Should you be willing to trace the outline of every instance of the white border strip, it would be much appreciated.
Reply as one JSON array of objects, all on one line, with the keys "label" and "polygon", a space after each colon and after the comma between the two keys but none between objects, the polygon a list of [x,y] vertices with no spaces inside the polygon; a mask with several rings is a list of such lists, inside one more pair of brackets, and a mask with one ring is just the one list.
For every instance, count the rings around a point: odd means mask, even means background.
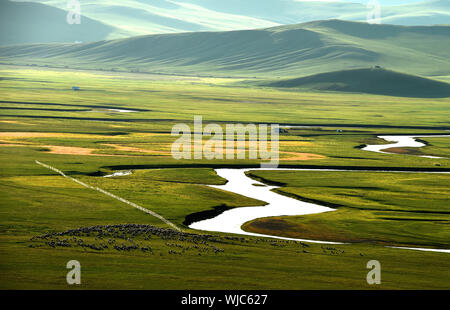
[{"label": "white border strip", "polygon": [[450,250],[446,249],[442,249],[424,248],[419,248],[403,247],[387,246],[390,248],[402,249],[409,250],[421,251],[430,252],[448,253],[450,253]]},{"label": "white border strip", "polygon": [[62,176],[75,182],[87,188],[95,190],[100,192],[110,197],[120,201],[133,207],[137,209],[153,216],[159,219],[176,230],[179,231],[183,231],[171,222],[155,212],[142,207],[134,203],[122,198],[117,196],[98,187],[94,187],[84,183],[76,179],[66,175],[61,171],[55,168],[48,165],[35,160],[35,163],[39,165],[49,169],[56,172]]}]

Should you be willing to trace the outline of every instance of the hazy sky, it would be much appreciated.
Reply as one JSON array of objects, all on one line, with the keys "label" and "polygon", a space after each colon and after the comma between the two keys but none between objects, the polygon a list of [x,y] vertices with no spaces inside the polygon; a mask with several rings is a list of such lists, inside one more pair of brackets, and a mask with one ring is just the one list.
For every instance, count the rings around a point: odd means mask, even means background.
[{"label": "hazy sky", "polygon": [[[379,3],[383,5],[398,5],[411,3],[422,2],[426,0],[378,0]],[[334,0],[336,1],[344,2],[361,3],[366,3],[370,0]],[[329,0],[299,0],[302,1],[331,1]]]},{"label": "hazy sky", "polygon": [[[412,3],[418,2],[422,2],[425,0],[378,0],[379,3],[383,5],[398,5]],[[353,1],[347,0],[344,1],[349,2],[369,2],[367,1],[357,1],[351,0]]]}]

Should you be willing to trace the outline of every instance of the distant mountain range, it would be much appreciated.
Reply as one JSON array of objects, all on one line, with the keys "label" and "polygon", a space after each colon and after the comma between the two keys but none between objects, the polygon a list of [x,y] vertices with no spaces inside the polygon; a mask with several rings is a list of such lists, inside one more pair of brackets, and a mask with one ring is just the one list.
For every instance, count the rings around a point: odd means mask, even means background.
[{"label": "distant mountain range", "polygon": [[199,32],[140,36],[131,38],[80,44],[40,44],[9,46],[0,47],[0,63],[49,65],[62,67],[149,72],[176,74],[224,76],[259,77],[271,79],[284,78],[294,78],[326,72],[380,66],[405,73],[428,76],[448,76],[450,71],[450,26],[410,26],[380,25],[334,20],[327,20],[287,26],[282,26],[263,29],[219,32]]},{"label": "distant mountain range", "polygon": [[[26,2],[10,2],[6,0],[0,0],[0,24],[1,28],[0,45],[29,43],[68,42],[80,41],[89,42],[106,39],[123,38],[146,34],[255,29],[319,20],[334,19],[353,21],[365,21],[370,9],[365,6],[367,1],[359,0],[363,3],[339,2],[315,2],[291,0],[122,0],[80,0],[82,17],[80,25],[67,25],[66,20],[68,0],[42,0]],[[450,24],[450,0],[435,0],[396,6],[383,6],[381,11],[382,23],[404,25],[423,25]]]},{"label": "distant mountain range", "polygon": [[95,20],[85,17],[80,25],[69,25],[66,21],[67,12],[57,8],[38,3],[22,2],[12,2],[5,0],[0,0],[0,44],[5,45],[9,44],[62,42],[91,41],[101,40],[111,35],[119,33],[116,28]]}]

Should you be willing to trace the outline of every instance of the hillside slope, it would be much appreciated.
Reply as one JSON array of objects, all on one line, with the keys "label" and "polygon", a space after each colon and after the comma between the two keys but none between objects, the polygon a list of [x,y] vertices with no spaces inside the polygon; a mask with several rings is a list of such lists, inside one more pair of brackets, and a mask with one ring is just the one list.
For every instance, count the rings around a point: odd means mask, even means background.
[{"label": "hillside slope", "polygon": [[24,2],[12,2],[5,0],[0,0],[0,40],[0,44],[5,45],[12,44],[33,43],[71,42],[80,41],[87,42],[92,41],[96,41],[108,38],[111,33],[117,31],[114,27],[106,25],[100,22],[82,16],[82,23],[78,25],[71,25],[66,22],[67,12],[63,10],[42,4],[38,3]]},{"label": "hillside slope", "polygon": [[382,95],[410,97],[437,98],[450,97],[450,84],[437,81],[412,75],[405,74],[380,68],[371,68],[367,69],[361,69],[347,70],[318,74],[300,78],[259,83],[260,85],[272,87],[287,88],[300,88],[304,89],[366,93]]},{"label": "hillside slope", "polygon": [[[182,1],[158,0],[84,0],[79,2],[81,3],[81,15],[97,20],[121,30],[121,33],[116,34],[115,38],[121,38],[140,35],[164,33],[174,33],[196,31],[220,31],[244,29],[253,29],[274,26],[279,24],[267,20],[255,18],[250,16],[220,12],[219,10],[210,9]],[[67,0],[38,0],[38,2],[53,6],[62,9],[67,8]]]},{"label": "hillside slope", "polygon": [[[308,1],[286,0],[152,0],[82,0],[81,5],[81,11],[82,15],[118,29],[112,33],[108,38],[121,38],[140,35],[197,31],[222,31],[252,29],[300,23],[318,20],[335,19],[353,21],[365,21],[370,10],[367,6],[367,0],[343,1]],[[422,25],[450,24],[450,0],[424,0],[423,2],[400,5],[381,5],[381,22],[385,24]],[[67,5],[67,0],[34,0],[66,11]]]},{"label": "hillside slope", "polygon": [[[196,4],[209,9],[232,14],[240,14],[274,22],[281,24],[290,24],[317,20],[334,19],[353,21],[365,21],[369,10],[367,7],[367,1],[363,0],[347,1],[315,1],[275,0],[248,0],[244,1],[238,0],[181,0],[179,1]],[[450,0],[429,0],[416,3],[408,3],[400,5],[390,5],[384,4],[381,0],[381,23],[386,24],[411,25],[427,25],[446,24],[450,23]]]},{"label": "hillside slope", "polygon": [[299,77],[320,73],[379,65],[394,70],[412,74],[427,75],[450,75],[450,26],[435,26],[413,27],[386,25],[372,25],[363,23],[329,20],[296,25],[254,30],[219,32],[201,32],[143,36],[126,39],[80,44],[42,44],[0,47],[0,62],[20,64],[42,64],[80,68],[150,72],[202,75],[258,77]]}]

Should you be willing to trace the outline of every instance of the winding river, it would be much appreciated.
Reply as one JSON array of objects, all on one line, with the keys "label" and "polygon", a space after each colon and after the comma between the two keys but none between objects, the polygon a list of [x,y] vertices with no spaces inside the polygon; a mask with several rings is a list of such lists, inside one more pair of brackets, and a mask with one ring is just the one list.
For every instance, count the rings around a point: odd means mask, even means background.
[{"label": "winding river", "polygon": [[[242,225],[250,221],[260,218],[280,216],[293,216],[315,214],[327,212],[332,212],[336,210],[331,208],[312,203],[305,202],[282,195],[271,190],[278,188],[277,186],[270,186],[252,179],[245,174],[246,172],[260,170],[295,171],[363,171],[365,170],[323,169],[277,168],[259,168],[225,169],[214,169],[218,175],[228,181],[225,185],[209,185],[207,186],[231,192],[248,197],[263,201],[267,204],[263,206],[240,207],[228,210],[212,218],[192,223],[189,227],[196,230],[220,232],[260,237],[266,237],[285,240],[302,241],[314,243],[331,244],[343,244],[338,242],[315,240],[288,238],[278,236],[253,233],[242,230]],[[368,145],[362,150],[384,153],[383,150],[394,147],[421,147],[426,144],[416,141],[416,138],[429,137],[450,137],[450,135],[432,135],[424,136],[380,136],[378,137],[394,143],[381,145]],[[450,253],[450,250],[444,249],[419,248],[403,247],[390,247],[401,249],[448,253]],[[131,174],[131,171],[120,171],[105,177],[123,176]],[[419,172],[422,173],[449,173],[444,172],[402,171],[390,171],[388,172],[409,173]],[[370,170],[370,172],[387,172],[380,170]]]},{"label": "winding river", "polygon": [[[216,173],[221,177],[228,180],[227,184],[216,186],[210,185],[210,187],[217,188],[252,198],[267,202],[266,206],[241,207],[228,210],[213,218],[193,223],[189,227],[194,229],[208,231],[214,231],[264,237],[275,237],[261,234],[247,232],[241,229],[242,225],[247,222],[259,218],[286,215],[303,215],[334,211],[334,209],[314,204],[304,202],[278,194],[272,191],[276,186],[267,186],[246,176],[245,172],[252,170],[275,170],[273,169],[262,168],[258,169],[215,169]],[[335,244],[334,242],[276,237],[280,239],[304,241],[320,243]]]},{"label": "winding river", "polygon": [[[335,211],[335,209],[322,206],[317,204],[304,202],[285,196],[276,193],[272,191],[277,186],[267,186],[250,178],[245,174],[247,171],[264,170],[326,171],[353,171],[351,170],[313,169],[265,168],[247,168],[245,169],[215,169],[217,174],[228,181],[227,184],[218,186],[208,185],[211,187],[221,189],[248,197],[264,201],[268,204],[264,206],[243,207],[231,209],[220,214],[213,218],[196,222],[190,225],[189,228],[206,231],[211,231],[272,238],[287,240],[303,241],[327,244],[339,244],[334,242],[316,240],[298,239],[253,233],[242,230],[242,225],[249,221],[266,217],[283,216],[304,215]],[[369,145],[362,150],[384,153],[382,150],[393,147],[421,147],[426,145],[414,139],[421,137],[449,137],[450,135],[432,135],[428,136],[380,136],[380,138],[396,143],[380,145]],[[439,252],[450,253],[450,250],[421,248],[408,248],[396,247],[398,248],[414,250]]]},{"label": "winding river", "polygon": [[[417,148],[425,146],[425,144],[416,140],[416,139],[420,138],[433,137],[450,137],[450,135],[415,135],[413,136],[379,136],[377,137],[385,140],[389,142],[395,142],[390,144],[374,145],[369,145],[363,148],[362,150],[375,152],[379,153],[390,154],[394,154],[392,153],[384,151],[390,148],[411,147],[415,147]],[[419,155],[420,157],[429,158],[442,158],[440,157],[423,155]]]}]

